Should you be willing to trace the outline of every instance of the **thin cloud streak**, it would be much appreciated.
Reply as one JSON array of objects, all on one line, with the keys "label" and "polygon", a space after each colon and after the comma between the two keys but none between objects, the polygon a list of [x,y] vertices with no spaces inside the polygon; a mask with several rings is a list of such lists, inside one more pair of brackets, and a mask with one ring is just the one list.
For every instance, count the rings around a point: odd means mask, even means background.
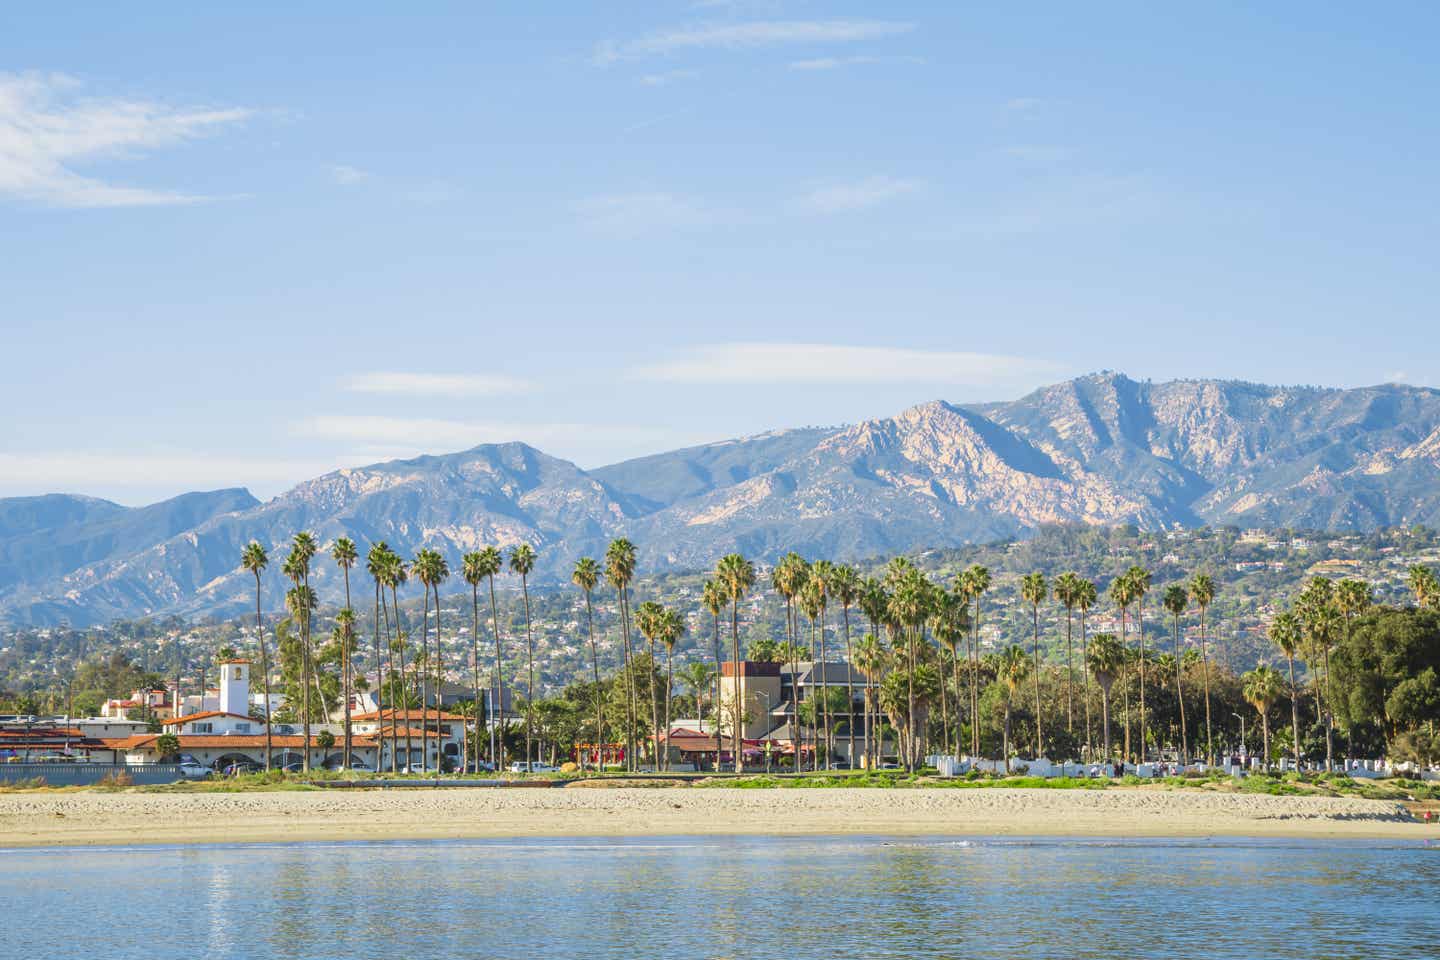
[{"label": "thin cloud streak", "polygon": [[634,368],[628,373],[631,380],[671,383],[708,384],[766,383],[889,384],[919,383],[988,386],[1007,384],[1054,374],[1057,369],[1050,363],[1030,358],[985,353],[904,348],[803,343],[731,343],[700,347],[669,361]]},{"label": "thin cloud streak", "polygon": [[64,74],[0,74],[0,193],[51,206],[71,208],[101,208],[192,204],[208,198],[174,191],[121,186],[75,172],[72,166],[185,143],[240,124],[255,114],[246,108],[175,108],[146,100],[80,97],[81,82]]},{"label": "thin cloud streak", "polygon": [[831,184],[815,188],[799,199],[799,207],[810,212],[826,214],[854,211],[874,207],[890,200],[917,191],[922,185],[919,180],[878,175],[851,182]]},{"label": "thin cloud streak", "polygon": [[916,24],[896,21],[835,19],[803,21],[759,21],[730,24],[710,24],[656,31],[628,41],[600,43],[594,53],[591,61],[600,66],[651,56],[664,56],[687,50],[716,49],[733,51],[799,43],[812,44],[848,42],[889,37],[911,32]]},{"label": "thin cloud streak", "polygon": [[791,71],[830,71],[850,66],[892,63],[921,64],[926,62],[923,58],[911,56],[893,57],[871,56],[851,56],[847,57],[826,57],[791,61],[788,66]]},{"label": "thin cloud streak", "polygon": [[388,372],[371,372],[354,375],[342,382],[347,391],[359,393],[422,397],[452,397],[457,398],[501,395],[532,391],[536,387],[531,381],[503,375],[483,374],[451,374]]}]

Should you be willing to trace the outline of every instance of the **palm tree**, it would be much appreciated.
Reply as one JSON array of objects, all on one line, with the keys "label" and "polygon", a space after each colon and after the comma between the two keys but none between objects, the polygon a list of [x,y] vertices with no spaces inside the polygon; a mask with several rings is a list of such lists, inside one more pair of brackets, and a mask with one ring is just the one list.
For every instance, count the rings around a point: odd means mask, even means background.
[{"label": "palm tree", "polygon": [[[356,617],[353,609],[348,606],[337,612],[332,637],[339,646],[341,659],[341,681],[342,689],[346,686],[347,669],[352,660],[355,646],[355,633]],[[350,763],[348,752],[350,744],[350,730],[349,721],[350,711],[348,701],[345,710],[345,734],[342,746],[342,763],[345,769],[349,769]]]},{"label": "palm tree", "polygon": [[[816,624],[821,615],[823,604],[823,585],[817,579],[810,579],[803,585],[798,598],[799,607],[809,621],[811,673],[812,682],[823,665],[819,664],[815,656],[815,638]],[[809,712],[809,723],[812,733],[819,730],[823,733],[823,718],[820,713],[823,708],[823,696],[813,695]],[[818,771],[819,761],[818,737],[811,737],[816,741],[816,748],[812,758],[813,767]],[[800,757],[797,751],[797,765]],[[797,699],[797,712],[799,706]]]},{"label": "palm tree", "polygon": [[855,759],[854,750],[854,715],[853,678],[854,664],[850,628],[850,608],[858,602],[862,586],[861,579],[853,567],[841,565],[833,569],[830,582],[831,591],[841,606],[843,619],[846,656],[847,734],[849,743],[848,756],[853,768]]},{"label": "palm tree", "polygon": [[864,675],[866,680],[864,716],[865,736],[864,753],[868,769],[873,769],[875,765],[875,757],[881,750],[882,746],[873,746],[872,730],[873,718],[877,705],[875,701],[875,688],[883,672],[887,657],[882,641],[873,633],[867,633],[857,644],[855,665]]},{"label": "palm tree", "polygon": [[1074,720],[1073,709],[1073,648],[1072,635],[1073,613],[1079,589],[1080,576],[1072,572],[1065,572],[1056,577],[1053,587],[1053,597],[1066,609],[1066,660],[1067,676],[1066,695],[1067,733],[1073,733]]},{"label": "palm tree", "polygon": [[1007,775],[1011,770],[1010,741],[1012,703],[1019,692],[1030,670],[1030,662],[1026,653],[1020,645],[1012,645],[999,655],[997,661],[997,677],[1001,682],[1004,695],[1003,751]]},{"label": "palm tree", "polygon": [[1297,772],[1300,765],[1300,742],[1301,734],[1298,715],[1298,705],[1299,695],[1295,679],[1294,660],[1302,638],[1302,630],[1299,618],[1292,613],[1286,612],[1277,615],[1272,621],[1268,630],[1270,638],[1287,658],[1288,666],[1292,712],[1292,729],[1293,753]]},{"label": "palm tree", "polygon": [[[965,621],[967,608],[963,600],[955,595],[941,592],[936,594],[930,622],[931,634],[949,652],[953,669],[957,702],[955,749],[958,754],[959,706],[959,660],[958,647],[961,640],[966,636]],[[950,752],[950,728],[942,661],[940,677],[940,689],[945,751]]]},{"label": "palm tree", "polygon": [[301,551],[298,542],[293,545],[282,567],[283,572],[294,586],[287,593],[287,607],[300,624],[302,689],[302,724],[304,748],[302,758],[302,770],[308,773],[310,754],[310,722],[311,716],[309,695],[310,675],[310,660],[308,647],[307,612],[308,604],[302,591],[308,576],[308,560]]},{"label": "palm tree", "polygon": [[596,715],[595,720],[595,731],[597,755],[597,769],[603,768],[604,741],[603,716],[603,702],[598,665],[598,649],[593,618],[593,592],[601,579],[600,565],[591,557],[582,557],[575,563],[572,573],[572,583],[582,590],[585,600],[589,638],[592,657],[592,666]]},{"label": "palm tree", "polygon": [[270,772],[272,761],[271,703],[270,686],[270,674],[267,651],[263,629],[261,606],[261,576],[270,561],[264,547],[257,541],[253,540],[242,550],[241,567],[254,575],[256,591],[256,616],[257,638],[260,647],[263,689],[265,700],[265,771]]},{"label": "palm tree", "polygon": [[1283,681],[1278,671],[1271,667],[1262,665],[1242,675],[1243,695],[1247,702],[1254,706],[1261,716],[1263,736],[1262,745],[1263,762],[1268,770],[1270,757],[1269,742],[1268,711],[1276,699],[1280,697],[1283,690]]},{"label": "palm tree", "polygon": [[[398,587],[408,581],[409,571],[402,557],[393,551],[387,551],[385,569],[386,583],[391,592],[391,607],[395,616],[395,638],[392,642],[392,652],[397,653],[400,661],[399,688],[402,695],[404,708],[403,717],[406,751],[406,772],[410,772],[413,756],[409,720],[410,695],[406,689],[406,675],[405,655],[407,637],[403,627],[401,608],[398,602]],[[400,716],[392,706],[392,729]],[[392,746],[392,773],[394,770],[396,757]],[[392,732],[392,738],[398,746],[398,732]]]},{"label": "palm tree", "polygon": [[[352,728],[351,724],[353,691],[352,664],[350,654],[353,645],[348,641],[342,649],[341,681],[344,700],[343,765],[347,770],[351,765],[352,743]],[[352,609],[350,587],[350,571],[358,560],[358,553],[355,543],[348,538],[342,537],[336,540],[332,547],[332,557],[343,572],[346,599],[345,608]],[[351,638],[353,641],[353,613]]]},{"label": "palm tree", "polygon": [[1132,583],[1133,595],[1137,608],[1137,633],[1139,641],[1139,710],[1140,756],[1143,761],[1148,756],[1148,734],[1146,700],[1146,651],[1144,630],[1143,607],[1144,598],[1151,584],[1151,572],[1133,564],[1127,571],[1126,575]]},{"label": "palm tree", "polygon": [[1043,757],[1040,685],[1040,663],[1038,617],[1038,605],[1046,600],[1048,590],[1045,578],[1041,572],[1034,572],[1023,576],[1021,588],[1021,597],[1032,605],[1033,646],[1034,656],[1034,689],[1036,713],[1035,718],[1035,758]]},{"label": "palm tree", "polygon": [[[411,565],[414,576],[422,584],[423,600],[422,629],[420,663],[416,666],[420,673],[420,698],[422,753],[422,771],[429,771],[429,728],[428,721],[429,699],[429,662],[428,621],[432,579],[435,575],[435,561],[440,555],[424,548],[418,551]],[[439,692],[437,687],[436,696],[438,702]],[[439,767],[437,750],[437,772]]]},{"label": "palm tree", "polygon": [[713,681],[714,687],[712,706],[715,734],[715,770],[719,773],[721,765],[722,741],[719,728],[721,699],[720,694],[721,675],[722,671],[720,647],[720,615],[726,604],[724,588],[716,580],[707,579],[702,586],[702,605],[711,614],[713,627],[712,638],[712,649],[714,661]]},{"label": "palm tree", "polygon": [[[378,738],[380,744],[377,748],[377,773],[382,768],[384,731],[384,663],[381,656],[381,614],[384,603],[382,586],[390,549],[384,540],[372,545],[367,552],[367,571],[374,583],[375,608],[374,619],[374,651],[376,678],[375,694]],[[394,761],[394,737],[392,724],[390,751],[393,769]],[[388,605],[385,609],[386,631],[388,636]]]},{"label": "palm tree", "polygon": [[[685,621],[675,609],[666,609],[662,611],[658,626],[659,630],[658,636],[665,648],[667,657],[664,722],[664,734],[666,746],[664,757],[664,767],[669,770],[669,740],[671,729],[671,706],[674,676],[673,669],[673,655],[675,646],[685,632]],[[697,714],[698,712],[698,694],[697,696]]]},{"label": "palm tree", "polygon": [[733,678],[734,701],[732,714],[733,728],[734,769],[737,774],[742,770],[744,712],[740,690],[740,662],[738,638],[738,605],[755,585],[755,573],[753,564],[739,553],[730,553],[721,558],[717,564],[716,578],[723,586],[731,607]]},{"label": "palm tree", "polygon": [[1407,573],[1407,584],[1413,593],[1417,607],[1428,607],[1436,604],[1440,599],[1440,581],[1431,569],[1422,565],[1415,565],[1410,567]]},{"label": "palm tree", "polygon": [[978,634],[980,626],[980,605],[982,597],[991,588],[991,576],[988,568],[975,563],[961,574],[958,586],[962,596],[975,606],[971,626],[972,641],[970,673],[972,733],[972,753],[979,755],[979,677],[980,659]]},{"label": "palm tree", "polygon": [[1180,637],[1179,622],[1189,604],[1189,596],[1185,588],[1177,584],[1169,586],[1163,594],[1162,604],[1172,617],[1173,642],[1181,738],[1181,765],[1188,763],[1188,744],[1183,693],[1183,666],[1180,647]]},{"label": "palm tree", "polygon": [[479,686],[479,657],[478,588],[485,576],[481,552],[471,551],[464,554],[461,559],[461,576],[472,588],[472,687],[475,709],[475,736],[472,772],[480,773],[481,696]]},{"label": "palm tree", "polygon": [[1206,736],[1206,753],[1207,763],[1213,763],[1215,758],[1211,726],[1211,710],[1210,677],[1207,646],[1207,612],[1215,596],[1215,587],[1213,579],[1208,574],[1198,573],[1192,578],[1190,589],[1191,596],[1199,609],[1200,619],[1200,635],[1201,653],[1205,698]]},{"label": "palm tree", "polygon": [[1093,581],[1083,578],[1078,578],[1075,587],[1075,604],[1080,611],[1080,619],[1082,650],[1082,677],[1084,681],[1085,708],[1086,750],[1087,759],[1093,756],[1092,728],[1089,690],[1090,674],[1088,647],[1087,615],[1098,599],[1097,587]]},{"label": "palm tree", "polygon": [[890,575],[895,585],[890,600],[890,618],[901,630],[906,656],[907,713],[906,720],[906,768],[913,774],[919,759],[916,731],[916,692],[915,685],[918,653],[922,638],[923,627],[933,607],[935,590],[930,581],[917,569],[907,563],[899,564],[892,561]]},{"label": "palm tree", "polygon": [[871,735],[871,721],[879,716],[876,686],[884,668],[884,654],[883,628],[888,619],[889,597],[883,584],[877,578],[871,577],[863,580],[859,601],[860,608],[870,623],[870,638],[872,642],[868,656],[870,667],[861,669],[866,675],[866,747],[869,770],[874,768],[883,749],[883,742]]},{"label": "palm tree", "polygon": [[[807,588],[817,609],[819,626],[818,633],[818,673],[812,672],[818,681],[820,716],[822,727],[822,740],[825,745],[825,761],[827,771],[832,765],[833,740],[828,693],[828,658],[825,645],[826,610],[828,602],[829,584],[834,568],[832,563],[822,559],[811,564],[811,575]],[[812,617],[812,638],[815,634],[813,626],[816,618]],[[818,754],[815,759],[818,770]],[[812,661],[814,647],[812,643]]]},{"label": "palm tree", "polygon": [[[635,613],[635,626],[646,640],[649,649],[651,669],[658,668],[658,657],[656,653],[656,641],[660,633],[663,609],[660,604],[654,601],[645,601],[640,604]],[[660,769],[659,743],[661,735],[657,694],[653,681],[647,676],[652,712],[652,736],[655,749],[655,758],[656,770]]]},{"label": "palm tree", "polygon": [[504,749],[503,732],[505,728],[504,690],[502,644],[495,590],[494,579],[501,571],[504,563],[498,547],[488,546],[481,549],[478,564],[479,571],[488,583],[494,651],[492,677],[494,692],[491,704],[495,718],[491,720],[491,761],[497,770],[504,766]]},{"label": "palm tree", "polygon": [[[1128,573],[1116,577],[1111,583],[1109,593],[1111,600],[1120,608],[1122,617],[1119,641],[1122,647],[1128,649],[1126,633],[1129,607],[1135,602],[1136,592],[1135,586]],[[1131,755],[1130,730],[1129,689],[1128,681],[1122,688],[1124,703],[1125,722],[1124,739],[1124,752],[1128,761]]]},{"label": "palm tree", "polygon": [[435,654],[435,704],[436,716],[435,731],[437,752],[436,763],[436,772],[443,772],[443,746],[441,734],[442,727],[444,670],[442,630],[439,588],[451,575],[447,560],[438,551],[430,550],[430,581],[429,586],[434,596],[436,631],[434,650]]},{"label": "palm tree", "polygon": [[522,544],[512,548],[509,558],[509,567],[512,572],[521,576],[525,610],[528,659],[528,669],[526,715],[526,771],[535,758],[532,754],[534,691],[534,650],[531,609],[528,593],[528,575],[533,569],[536,558],[535,551],[527,544]]},{"label": "palm tree", "polygon": [[1109,700],[1112,687],[1123,671],[1126,657],[1125,647],[1113,634],[1099,633],[1090,641],[1087,656],[1087,664],[1102,691],[1102,720],[1104,755],[1108,760],[1113,756],[1111,744]]},{"label": "palm tree", "polygon": [[633,578],[636,567],[636,553],[634,545],[626,538],[617,538],[611,542],[607,548],[605,559],[607,580],[616,591],[620,617],[624,671],[627,699],[626,760],[627,768],[633,771],[635,767],[635,755],[634,732],[636,724],[636,710],[634,680],[631,669],[631,652],[628,598],[628,585]]},{"label": "palm tree", "polygon": [[783,558],[771,580],[779,579],[779,591],[787,601],[788,631],[787,647],[791,670],[794,715],[792,720],[796,767],[797,773],[802,767],[805,737],[800,712],[800,664],[804,658],[802,651],[803,645],[799,643],[799,623],[801,612],[800,595],[810,578],[810,564],[797,554],[792,551]]}]

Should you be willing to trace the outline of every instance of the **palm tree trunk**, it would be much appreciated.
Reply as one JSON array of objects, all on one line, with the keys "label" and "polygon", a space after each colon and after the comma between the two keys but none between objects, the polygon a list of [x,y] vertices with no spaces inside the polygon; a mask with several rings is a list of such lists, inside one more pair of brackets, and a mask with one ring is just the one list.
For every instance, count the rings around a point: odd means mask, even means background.
[{"label": "palm tree trunk", "polygon": [[429,758],[428,749],[430,735],[428,721],[429,699],[429,654],[428,621],[430,597],[429,584],[422,582],[423,594],[422,635],[422,648],[420,658],[416,665],[420,676],[420,702],[422,753],[422,772],[429,772]]},{"label": "palm tree trunk", "polygon": [[832,729],[828,698],[827,658],[825,643],[825,609],[822,604],[818,632],[818,644],[820,660],[819,686],[820,694],[821,719],[823,724],[822,739],[826,750],[825,767],[827,771],[831,769],[833,744]]},{"label": "palm tree trunk", "polygon": [[1067,732],[1073,734],[1074,717],[1073,710],[1073,667],[1072,608],[1067,604],[1066,656],[1067,676]]},{"label": "palm tree trunk", "polygon": [[1292,721],[1292,750],[1297,774],[1300,768],[1300,732],[1298,720],[1298,704],[1299,696],[1295,681],[1293,656],[1287,656],[1291,693]]},{"label": "palm tree trunk", "polygon": [[1039,759],[1043,752],[1042,742],[1043,738],[1041,718],[1040,673],[1040,660],[1038,642],[1038,603],[1032,606],[1032,622],[1034,633],[1034,687],[1036,712],[1035,719],[1035,759]]},{"label": "palm tree trunk", "polygon": [[434,605],[436,625],[435,650],[435,736],[437,752],[435,766],[437,774],[443,772],[444,746],[442,730],[444,666],[442,648],[442,629],[440,611],[440,599],[438,590],[439,580],[430,585],[434,595]]},{"label": "palm tree trunk", "polygon": [[[665,769],[669,770],[669,734],[671,727],[671,702],[673,686],[673,650],[667,646],[667,681],[665,693],[664,733],[666,745],[662,763]],[[698,712],[698,691],[697,693],[697,714]]]},{"label": "palm tree trunk", "polygon": [[[399,648],[400,672],[399,676],[400,688],[400,702],[404,704],[405,753],[405,768],[408,773],[413,755],[409,721],[409,692],[406,688],[407,680],[404,648],[405,638],[401,616],[401,609],[398,603],[398,584],[391,580],[392,608],[395,615],[395,625],[396,637]],[[393,707],[394,699],[392,697],[392,726],[397,723],[399,714]],[[398,734],[395,740],[398,746]]]},{"label": "palm tree trunk", "polygon": [[[1330,772],[1333,768],[1333,719],[1330,704],[1330,690],[1329,686],[1330,676],[1329,645],[1328,638],[1324,646],[1325,695],[1324,718],[1326,737],[1326,771]],[[1347,637],[1349,628],[1349,620],[1347,616],[1346,623]]]},{"label": "palm tree trunk", "polygon": [[598,664],[598,647],[594,629],[592,596],[588,587],[585,591],[588,630],[592,656],[592,668],[596,709],[596,725],[595,729],[596,747],[596,770],[603,770],[605,742],[603,724],[603,705]]},{"label": "palm tree trunk", "polygon": [[1091,715],[1090,690],[1090,670],[1088,660],[1088,645],[1086,625],[1086,611],[1082,606],[1080,618],[1082,637],[1082,672],[1085,715],[1085,726],[1086,760],[1093,760],[1092,720]]},{"label": "palm tree trunk", "polygon": [[[472,682],[475,729],[473,751],[471,758],[471,773],[480,774],[481,710],[482,703],[479,686],[479,635],[478,612],[478,580],[472,584]],[[592,651],[593,649],[593,631],[592,633]]]},{"label": "palm tree trunk", "polygon": [[1143,623],[1143,598],[1137,603],[1137,626],[1140,650],[1139,667],[1139,691],[1140,695],[1139,706],[1139,756],[1142,763],[1146,759],[1148,746],[1147,733],[1146,688],[1146,653]]},{"label": "palm tree trunk", "polygon": [[1011,711],[1008,697],[1005,706],[1005,710],[1003,727],[1002,750],[1007,776],[1011,771],[1011,763],[1010,756],[1009,741],[1011,726]]},{"label": "palm tree trunk", "polygon": [[[342,642],[346,645],[342,651],[342,682],[345,697],[344,714],[344,730],[343,765],[348,771],[352,761],[352,717],[351,638],[348,628]],[[349,576],[349,567],[341,567],[344,571],[346,602],[346,609],[352,612]]]},{"label": "palm tree trunk", "polygon": [[304,750],[302,758],[302,771],[308,773],[310,769],[311,735],[310,719],[311,715],[309,691],[312,673],[310,642],[310,623],[311,617],[307,575],[304,580],[305,593],[303,599],[302,622],[301,626],[302,638],[302,668],[303,738]]},{"label": "palm tree trunk", "polygon": [[854,725],[853,694],[853,681],[854,663],[851,645],[850,624],[848,612],[848,605],[842,605],[846,654],[847,733],[848,739],[847,759],[852,769],[856,768]]},{"label": "palm tree trunk", "polygon": [[1102,717],[1104,752],[1107,762],[1112,758],[1112,752],[1110,726],[1109,695],[1109,689],[1102,684]]},{"label": "palm tree trunk", "polygon": [[950,750],[950,727],[948,719],[948,706],[942,656],[938,665],[938,672],[942,711],[942,748],[947,754]]},{"label": "palm tree trunk", "polygon": [[915,664],[915,638],[908,636],[907,630],[907,702],[908,706],[906,722],[907,736],[907,747],[906,754],[908,771],[914,773],[916,766],[916,718],[914,686]]},{"label": "palm tree trunk", "polygon": [[268,774],[272,767],[272,749],[270,678],[267,650],[263,629],[261,609],[261,585],[260,572],[257,568],[255,572],[256,584],[256,608],[257,638],[260,646],[262,673],[262,683],[265,700],[264,714],[266,727],[265,734],[265,769]]},{"label": "palm tree trunk", "polygon": [[978,632],[980,625],[980,597],[978,592],[975,598],[975,615],[972,627],[972,658],[970,682],[972,733],[972,753],[977,757],[980,751],[978,697],[980,658],[978,640]]},{"label": "palm tree trunk", "polygon": [[720,720],[722,672],[720,645],[720,621],[718,609],[712,613],[713,623],[712,643],[716,669],[713,688],[714,694],[712,705],[714,735],[716,748],[715,755],[715,773],[721,772],[722,760],[722,739],[720,729]]},{"label": "palm tree trunk", "polygon": [[383,663],[380,650],[381,638],[381,600],[382,596],[380,582],[378,577],[375,581],[374,628],[373,641],[376,678],[375,694],[377,729],[377,737],[376,772],[379,773],[383,767],[384,739],[383,694],[384,680]]},{"label": "palm tree trunk", "polygon": [[741,701],[740,680],[740,663],[738,640],[738,601],[732,593],[732,630],[733,688],[734,696],[732,717],[733,723],[733,733],[732,740],[734,753],[733,758],[734,772],[739,775],[744,767],[742,762],[744,711]]},{"label": "palm tree trunk", "polygon": [[526,772],[530,772],[530,764],[534,762],[532,751],[532,736],[534,697],[534,649],[530,602],[528,596],[528,575],[522,574],[522,588],[525,609],[528,665],[526,717]]},{"label": "palm tree trunk", "polygon": [[647,673],[646,684],[649,689],[652,709],[652,730],[653,760],[656,771],[661,770],[660,751],[660,717],[658,699],[658,694],[654,681],[654,674],[658,667],[658,659],[654,636],[647,638],[650,657],[650,669]]},{"label": "palm tree trunk", "polygon": [[1182,766],[1188,763],[1188,740],[1183,693],[1183,681],[1184,673],[1180,647],[1179,621],[1178,614],[1175,619],[1175,646],[1177,695],[1180,719],[1181,749],[1181,754],[1180,758]]},{"label": "palm tree trunk", "polygon": [[1206,608],[1201,606],[1201,645],[1205,703],[1206,737],[1206,764],[1213,764],[1215,759],[1211,726],[1211,711],[1210,678],[1208,662],[1206,617]]},{"label": "palm tree trunk", "polygon": [[498,718],[489,721],[496,731],[496,747],[492,752],[492,760],[498,772],[504,765],[504,744],[505,720],[502,649],[493,573],[487,577],[492,615],[492,630],[494,637],[494,666],[493,673],[496,689],[492,707]]}]

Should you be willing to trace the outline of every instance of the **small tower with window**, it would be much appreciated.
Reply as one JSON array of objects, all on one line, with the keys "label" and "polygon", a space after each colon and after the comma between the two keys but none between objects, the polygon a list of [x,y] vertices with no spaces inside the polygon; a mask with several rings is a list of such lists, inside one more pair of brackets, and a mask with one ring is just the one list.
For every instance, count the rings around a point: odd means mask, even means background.
[{"label": "small tower with window", "polygon": [[245,659],[231,659],[220,664],[219,709],[223,712],[244,715],[249,715],[249,681],[250,662]]}]

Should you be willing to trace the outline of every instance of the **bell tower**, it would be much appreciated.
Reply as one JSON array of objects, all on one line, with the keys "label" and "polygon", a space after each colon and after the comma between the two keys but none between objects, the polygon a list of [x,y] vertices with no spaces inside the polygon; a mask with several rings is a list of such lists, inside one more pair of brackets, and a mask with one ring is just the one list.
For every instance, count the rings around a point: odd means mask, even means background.
[{"label": "bell tower", "polygon": [[225,660],[220,666],[219,709],[223,712],[245,715],[249,715],[249,683],[250,661],[243,659]]}]

